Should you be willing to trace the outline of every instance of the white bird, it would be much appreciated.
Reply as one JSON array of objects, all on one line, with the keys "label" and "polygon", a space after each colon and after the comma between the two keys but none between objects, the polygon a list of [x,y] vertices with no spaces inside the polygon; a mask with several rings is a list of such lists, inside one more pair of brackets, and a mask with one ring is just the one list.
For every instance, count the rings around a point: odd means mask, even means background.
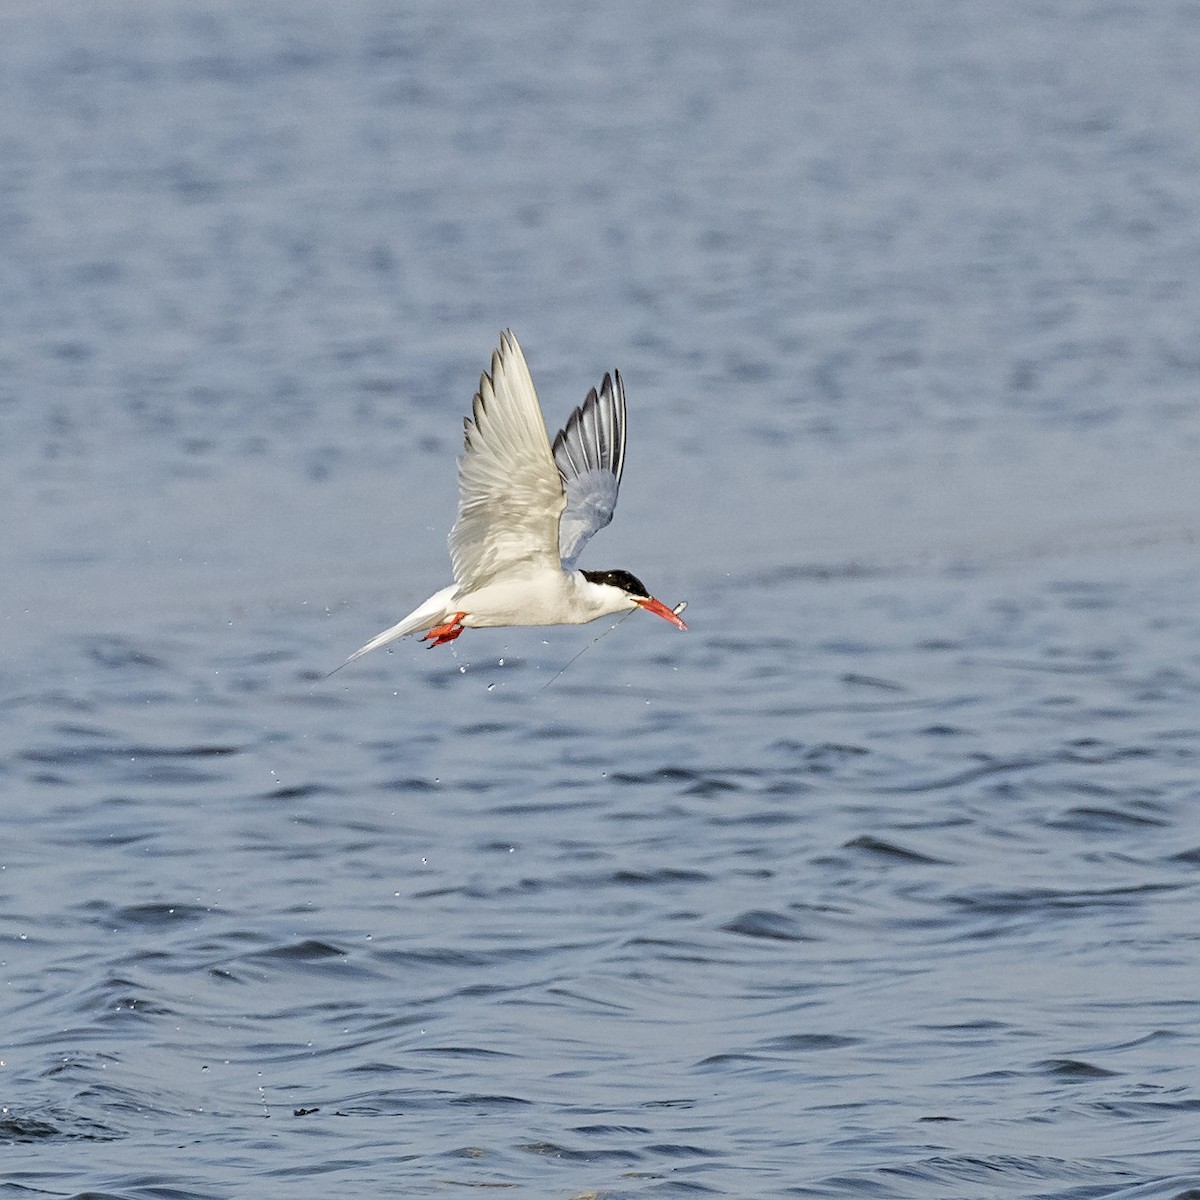
[{"label": "white bird", "polygon": [[515,335],[503,331],[488,374],[482,375],[471,418],[465,418],[465,449],[458,461],[459,499],[457,520],[448,538],[455,581],[348,657],[346,664],[401,637],[420,632],[431,647],[454,641],[465,628],[581,624],[640,607],[686,630],[678,613],[653,597],[639,580],[625,570],[587,571],[574,568],[585,542],[611,521],[624,465],[626,404],[620,373],[604,376],[599,392],[593,387],[551,444],[531,377]]}]

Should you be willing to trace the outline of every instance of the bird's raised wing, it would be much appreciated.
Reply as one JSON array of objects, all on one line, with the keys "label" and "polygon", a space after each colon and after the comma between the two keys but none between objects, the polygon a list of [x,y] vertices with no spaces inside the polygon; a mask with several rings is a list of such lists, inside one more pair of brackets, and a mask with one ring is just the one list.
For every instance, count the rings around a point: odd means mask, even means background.
[{"label": "bird's raised wing", "polygon": [[599,393],[593,388],[580,406],[575,409],[553,442],[553,455],[566,494],[566,505],[559,523],[559,552],[565,568],[571,569],[585,544],[593,534],[611,521],[617,498],[624,462],[626,439],[625,423],[626,411],[624,388],[619,371],[604,377]]},{"label": "bird's raised wing", "polygon": [[473,417],[465,419],[464,451],[458,461],[459,495],[458,517],[448,539],[455,580],[461,592],[474,591],[499,575],[551,567],[558,570],[558,526],[565,499],[533,383],[519,344],[511,331],[504,331],[492,358],[490,375],[484,374],[473,403]]}]

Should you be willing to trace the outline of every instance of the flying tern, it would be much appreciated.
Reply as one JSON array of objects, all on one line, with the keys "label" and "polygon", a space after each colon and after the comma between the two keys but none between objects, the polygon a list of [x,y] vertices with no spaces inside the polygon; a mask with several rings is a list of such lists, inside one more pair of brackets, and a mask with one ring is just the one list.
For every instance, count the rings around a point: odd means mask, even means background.
[{"label": "flying tern", "polygon": [[575,564],[588,539],[611,521],[623,472],[626,443],[626,402],[620,372],[605,375],[598,391],[592,388],[551,444],[527,364],[514,334],[504,331],[473,401],[473,415],[465,419],[464,450],[458,461],[459,498],[457,519],[448,538],[454,580],[397,623],[379,633],[346,660],[346,664],[405,635],[421,633],[431,648],[454,640],[467,628],[580,624],[640,607],[685,630],[679,611],[666,606],[626,570],[577,570]]}]

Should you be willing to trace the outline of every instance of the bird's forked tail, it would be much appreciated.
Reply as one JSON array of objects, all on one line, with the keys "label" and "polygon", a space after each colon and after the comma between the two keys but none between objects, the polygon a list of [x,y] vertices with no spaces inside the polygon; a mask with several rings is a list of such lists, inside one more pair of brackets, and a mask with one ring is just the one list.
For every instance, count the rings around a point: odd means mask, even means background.
[{"label": "bird's forked tail", "polygon": [[452,584],[432,596],[416,609],[396,624],[382,631],[352,654],[341,664],[328,674],[331,675],[366,654],[404,636],[426,631],[443,622],[450,613],[447,606],[457,590],[457,585]]}]

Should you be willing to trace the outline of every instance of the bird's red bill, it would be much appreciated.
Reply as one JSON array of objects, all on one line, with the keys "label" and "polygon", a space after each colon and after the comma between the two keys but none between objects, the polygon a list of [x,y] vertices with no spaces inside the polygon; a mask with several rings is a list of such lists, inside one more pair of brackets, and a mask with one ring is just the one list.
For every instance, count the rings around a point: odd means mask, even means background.
[{"label": "bird's red bill", "polygon": [[674,625],[681,630],[687,631],[687,626],[675,611],[653,597],[645,599],[637,599],[637,603],[645,610],[661,617]]}]

